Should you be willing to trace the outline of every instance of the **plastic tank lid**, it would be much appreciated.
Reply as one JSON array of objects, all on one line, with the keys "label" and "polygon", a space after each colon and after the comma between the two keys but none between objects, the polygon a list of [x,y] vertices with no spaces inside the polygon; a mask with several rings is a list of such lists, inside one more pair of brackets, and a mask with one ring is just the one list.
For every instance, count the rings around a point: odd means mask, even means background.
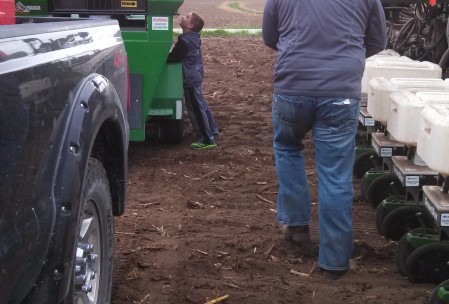
[{"label": "plastic tank lid", "polygon": [[385,58],[377,58],[374,63],[378,66],[383,67],[401,68],[422,69],[436,69],[436,67],[440,67],[436,64],[434,64],[430,62],[424,61],[425,62],[416,61],[398,60],[400,61],[385,60]]},{"label": "plastic tank lid", "polygon": [[437,92],[433,91],[435,92],[418,91],[417,93],[416,91],[416,96],[421,104],[437,103],[442,104],[448,104],[449,106],[449,92],[441,92],[443,91]]},{"label": "plastic tank lid", "polygon": [[423,109],[427,111],[432,110],[435,112],[439,113],[440,115],[446,117],[448,120],[449,118],[449,104],[429,104]]}]

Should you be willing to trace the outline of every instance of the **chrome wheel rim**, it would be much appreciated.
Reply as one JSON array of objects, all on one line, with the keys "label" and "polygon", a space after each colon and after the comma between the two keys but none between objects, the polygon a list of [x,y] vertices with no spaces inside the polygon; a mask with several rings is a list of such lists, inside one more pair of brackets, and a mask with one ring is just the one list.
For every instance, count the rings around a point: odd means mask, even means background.
[{"label": "chrome wheel rim", "polygon": [[81,218],[80,228],[78,232],[78,238],[75,267],[75,290],[74,299],[76,304],[86,304],[97,303],[98,294],[101,274],[101,237],[98,211],[95,204],[92,200],[86,202]]}]

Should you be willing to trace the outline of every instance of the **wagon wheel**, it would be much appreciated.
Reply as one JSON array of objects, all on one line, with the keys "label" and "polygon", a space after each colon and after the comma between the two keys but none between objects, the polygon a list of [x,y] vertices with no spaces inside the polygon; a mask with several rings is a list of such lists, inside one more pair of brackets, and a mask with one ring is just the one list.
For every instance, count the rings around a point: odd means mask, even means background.
[{"label": "wagon wheel", "polygon": [[162,142],[170,144],[176,144],[182,142],[184,135],[184,123],[183,119],[172,119],[170,120],[160,120],[158,128],[158,139]]},{"label": "wagon wheel", "polygon": [[375,208],[386,198],[397,194],[404,193],[405,189],[400,182],[398,178],[393,174],[389,173],[378,177],[371,182],[367,189],[367,200],[370,205]]},{"label": "wagon wheel", "polygon": [[410,254],[406,262],[406,270],[410,281],[414,283],[431,283],[438,284],[445,280],[449,279],[449,243],[445,242],[438,242],[434,243],[430,243],[419,247]]},{"label": "wagon wheel", "polygon": [[421,227],[420,219],[416,213],[420,213],[423,215],[420,215],[425,227],[431,227],[433,224],[433,219],[428,217],[427,211],[423,207],[417,206],[404,206],[395,209],[388,213],[385,217],[383,222],[381,231],[386,238],[396,241],[400,240],[402,236],[411,230],[417,228]]},{"label": "wagon wheel", "polygon": [[367,171],[372,168],[376,167],[376,165],[381,165],[381,160],[377,155],[377,153],[373,150],[369,150],[362,153],[355,158],[353,169],[353,176],[357,178],[362,178]]},{"label": "wagon wheel", "polygon": [[[398,270],[398,271],[402,276],[407,277],[407,271],[406,264],[408,258],[414,250],[414,249],[411,245],[407,240],[407,233],[401,237],[398,243],[396,251],[395,258]],[[418,228],[410,231],[408,233],[421,234],[436,234],[436,232],[431,229],[427,228]]]},{"label": "wagon wheel", "polygon": [[[428,304],[442,304],[449,303],[449,280],[445,280],[447,281],[444,281],[438,285],[433,289],[432,294],[427,303]],[[440,287],[446,289],[442,291],[444,295],[444,299],[442,299],[441,294],[439,296],[440,291]]]}]

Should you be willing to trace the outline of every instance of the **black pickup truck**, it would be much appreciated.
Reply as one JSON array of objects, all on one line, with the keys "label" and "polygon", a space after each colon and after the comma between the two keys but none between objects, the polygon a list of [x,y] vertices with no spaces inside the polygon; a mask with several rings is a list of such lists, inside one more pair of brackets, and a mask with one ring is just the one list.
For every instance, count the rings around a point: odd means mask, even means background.
[{"label": "black pickup truck", "polygon": [[129,129],[127,119],[127,108],[129,102],[127,57],[118,23],[113,20],[67,20],[55,18],[25,18],[16,19],[17,24],[0,26],[0,303],[109,303],[111,295],[113,244],[113,216],[122,215],[124,209]]}]

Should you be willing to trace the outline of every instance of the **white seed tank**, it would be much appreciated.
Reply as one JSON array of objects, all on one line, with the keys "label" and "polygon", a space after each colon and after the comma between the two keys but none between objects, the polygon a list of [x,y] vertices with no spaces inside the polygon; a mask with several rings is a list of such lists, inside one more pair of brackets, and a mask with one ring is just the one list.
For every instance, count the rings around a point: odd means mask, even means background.
[{"label": "white seed tank", "polygon": [[429,78],[396,78],[388,79],[384,77],[376,77],[370,80],[367,99],[367,110],[374,119],[385,125],[387,124],[388,115],[390,107],[390,95],[393,91],[400,90],[406,90],[411,92],[424,91],[445,91],[449,92],[449,81],[444,81],[440,78],[435,79]]},{"label": "white seed tank", "polygon": [[383,77],[388,79],[395,78],[441,78],[442,74],[442,68],[437,64],[425,61],[422,62],[418,61],[414,61],[407,57],[401,56],[402,57],[390,56],[384,56],[369,60],[366,61],[364,73],[362,79],[362,94],[368,94],[369,82],[372,78],[379,77]]},{"label": "white seed tank", "polygon": [[439,104],[449,105],[449,92],[420,92],[412,93],[408,91],[400,90],[390,93],[391,101],[387,124],[387,129],[393,138],[398,141],[410,146],[417,146],[418,130],[418,123],[421,111],[426,105]]},{"label": "white seed tank", "polygon": [[426,163],[430,169],[437,171],[445,175],[449,175],[449,105],[436,105],[427,105],[421,112],[418,124],[418,130],[417,153]]}]

